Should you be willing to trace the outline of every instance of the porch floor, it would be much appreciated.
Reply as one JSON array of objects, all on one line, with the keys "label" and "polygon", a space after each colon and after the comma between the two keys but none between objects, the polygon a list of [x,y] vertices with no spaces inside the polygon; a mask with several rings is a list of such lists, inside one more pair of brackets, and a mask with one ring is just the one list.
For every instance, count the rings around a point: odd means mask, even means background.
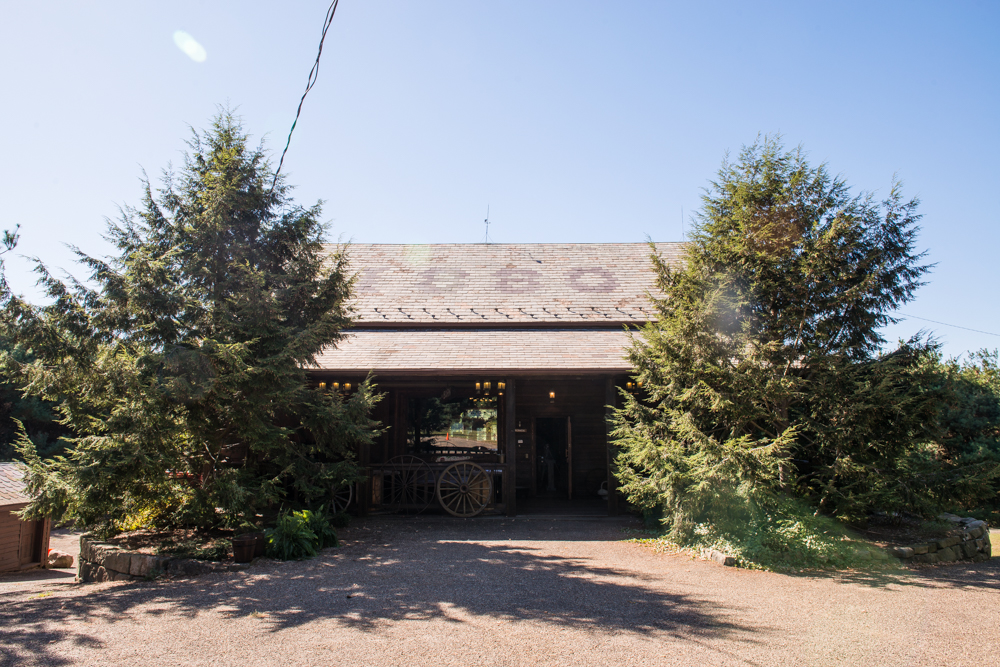
[{"label": "porch floor", "polygon": [[591,516],[607,516],[608,509],[606,500],[598,498],[569,499],[565,497],[538,496],[531,498],[517,499],[517,515]]}]

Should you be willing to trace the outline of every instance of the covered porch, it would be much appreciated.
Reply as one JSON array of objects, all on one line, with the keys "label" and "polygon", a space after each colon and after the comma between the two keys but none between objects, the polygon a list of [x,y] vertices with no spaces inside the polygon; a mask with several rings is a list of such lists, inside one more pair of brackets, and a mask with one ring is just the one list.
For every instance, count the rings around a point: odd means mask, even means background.
[{"label": "covered porch", "polygon": [[354,493],[357,512],[441,512],[463,517],[492,512],[513,516],[520,514],[619,514],[619,499],[612,470],[614,454],[609,442],[609,414],[628,378],[623,348],[628,336],[621,331],[542,330],[416,330],[374,330],[353,332],[346,342],[320,357],[321,369],[313,373],[316,382],[341,391],[357,385],[371,372],[382,398],[373,415],[387,429],[372,446],[358,453],[359,461],[368,472],[368,479]]}]

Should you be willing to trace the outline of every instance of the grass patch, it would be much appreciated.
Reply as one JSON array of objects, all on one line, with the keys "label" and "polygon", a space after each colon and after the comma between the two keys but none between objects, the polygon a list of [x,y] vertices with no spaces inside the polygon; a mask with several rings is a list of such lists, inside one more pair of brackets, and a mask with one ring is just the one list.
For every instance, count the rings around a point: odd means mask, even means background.
[{"label": "grass patch", "polygon": [[815,513],[803,503],[793,499],[779,499],[765,503],[748,502],[735,513],[691,523],[684,532],[654,528],[645,532],[648,536],[629,540],[665,552],[684,551],[698,553],[709,550],[716,550],[736,558],[738,567],[776,571],[796,571],[806,569],[882,569],[899,567],[898,561],[888,556],[885,550],[833,519]]}]

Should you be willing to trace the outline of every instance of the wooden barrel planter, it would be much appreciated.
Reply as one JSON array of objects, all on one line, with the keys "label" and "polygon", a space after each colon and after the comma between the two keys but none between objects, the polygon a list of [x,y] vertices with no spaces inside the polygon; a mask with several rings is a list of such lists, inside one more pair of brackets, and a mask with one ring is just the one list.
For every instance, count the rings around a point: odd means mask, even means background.
[{"label": "wooden barrel planter", "polygon": [[262,530],[251,534],[255,539],[254,558],[265,556],[265,550],[267,542],[266,535]]},{"label": "wooden barrel planter", "polygon": [[255,535],[251,534],[234,537],[232,541],[234,556],[234,561],[238,563],[246,563],[252,561],[255,555],[257,539]]}]

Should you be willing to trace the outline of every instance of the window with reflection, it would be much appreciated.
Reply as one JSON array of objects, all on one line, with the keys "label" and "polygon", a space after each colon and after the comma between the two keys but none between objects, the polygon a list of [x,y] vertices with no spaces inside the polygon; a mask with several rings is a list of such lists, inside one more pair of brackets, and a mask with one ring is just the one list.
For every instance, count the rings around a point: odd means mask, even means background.
[{"label": "window with reflection", "polygon": [[498,454],[498,407],[497,396],[463,398],[415,397],[408,399],[407,422],[407,450],[413,454],[446,455],[458,456],[478,454]]}]

